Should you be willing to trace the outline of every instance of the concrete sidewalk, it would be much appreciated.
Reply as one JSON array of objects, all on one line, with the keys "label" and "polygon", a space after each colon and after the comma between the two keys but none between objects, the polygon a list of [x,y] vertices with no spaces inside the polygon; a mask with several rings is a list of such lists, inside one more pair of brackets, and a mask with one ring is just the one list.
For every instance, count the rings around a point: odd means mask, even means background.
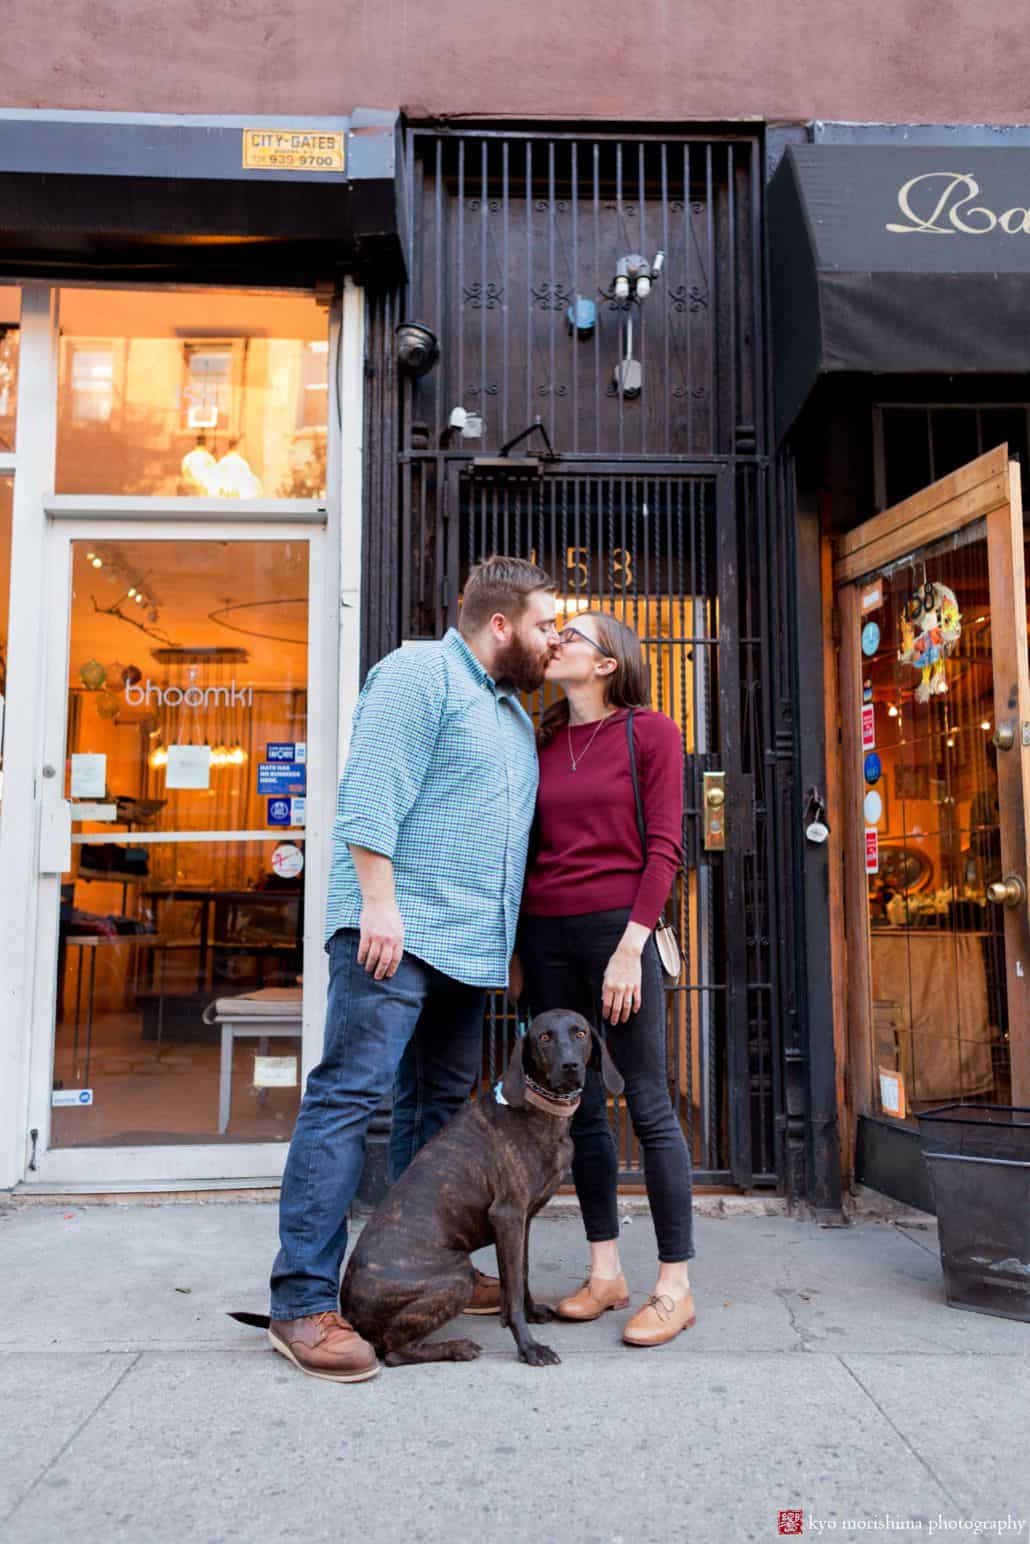
[{"label": "concrete sidewalk", "polygon": [[[801,1509],[806,1537],[1028,1537],[1030,1520],[1030,1326],[946,1308],[932,1219],[831,1228],[782,1216],[697,1217],[697,1327],[660,1351],[624,1349],[617,1314],[590,1325],[545,1325],[537,1333],[562,1354],[562,1366],[532,1370],[515,1361],[512,1337],[490,1318],[461,1321],[486,1352],[477,1363],[385,1370],[374,1382],[346,1388],[303,1378],[224,1310],[265,1308],[265,1280],[276,1242],[274,1205],[212,1199],[205,1204],[0,1205],[0,1538],[21,1544],[212,1544],[447,1541],[626,1544],[777,1539],[779,1511]],[[585,1254],[578,1217],[541,1218],[533,1232],[533,1280],[538,1296],[553,1300],[580,1281]],[[623,1258],[637,1304],[652,1284],[653,1235],[648,1218],[633,1214],[623,1226]]]}]

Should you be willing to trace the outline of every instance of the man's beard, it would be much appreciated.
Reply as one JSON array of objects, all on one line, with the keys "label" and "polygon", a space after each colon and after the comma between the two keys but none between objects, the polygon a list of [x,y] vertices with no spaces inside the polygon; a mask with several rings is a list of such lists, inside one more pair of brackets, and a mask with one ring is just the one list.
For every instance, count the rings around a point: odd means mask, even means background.
[{"label": "man's beard", "polygon": [[543,684],[547,668],[552,658],[551,650],[538,657],[530,652],[514,632],[511,640],[495,658],[494,676],[497,681],[514,687],[517,691],[532,692],[538,690]]}]

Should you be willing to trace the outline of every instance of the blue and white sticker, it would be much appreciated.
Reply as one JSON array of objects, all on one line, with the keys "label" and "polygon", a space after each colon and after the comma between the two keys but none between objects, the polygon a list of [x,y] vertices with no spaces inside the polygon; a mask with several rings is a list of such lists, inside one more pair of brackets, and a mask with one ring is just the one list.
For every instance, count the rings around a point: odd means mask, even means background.
[{"label": "blue and white sticker", "polygon": [[300,766],[306,764],[306,742],[267,742],[266,747],[266,761],[293,764]]},{"label": "blue and white sticker", "polygon": [[270,826],[289,826],[291,822],[291,806],[292,802],[290,798],[272,797],[267,800],[267,810],[266,823]]},{"label": "blue and white sticker", "polygon": [[258,764],[258,786],[257,791],[259,796],[275,796],[304,795],[306,791],[306,767],[304,763],[288,762],[272,762],[266,761]]},{"label": "blue and white sticker", "polygon": [[874,751],[866,755],[864,762],[864,775],[867,783],[874,785],[878,782],[882,774],[882,765],[880,755]]},{"label": "blue and white sticker", "polygon": [[862,629],[861,644],[863,653],[867,656],[874,656],[879,646],[881,636],[879,625],[873,621],[868,621]]},{"label": "blue and white sticker", "polygon": [[76,1107],[91,1106],[93,1102],[93,1089],[54,1089],[52,1093],[52,1107]]}]

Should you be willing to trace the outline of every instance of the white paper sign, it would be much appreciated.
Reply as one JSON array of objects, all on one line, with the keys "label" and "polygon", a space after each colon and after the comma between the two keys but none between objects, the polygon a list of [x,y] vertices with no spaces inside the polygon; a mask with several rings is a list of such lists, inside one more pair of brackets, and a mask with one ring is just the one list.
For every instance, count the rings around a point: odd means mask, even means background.
[{"label": "white paper sign", "polygon": [[112,822],[116,820],[117,808],[116,803],[101,803],[82,802],[72,805],[72,817],[73,821],[90,822]]},{"label": "white paper sign", "polygon": [[169,745],[166,769],[166,788],[173,789],[207,790],[210,786],[211,749],[210,745]]},{"label": "white paper sign", "polygon": [[254,1078],[254,1086],[259,1088],[282,1087],[297,1087],[297,1056],[278,1057],[255,1055]]},{"label": "white paper sign", "polygon": [[73,753],[71,757],[71,798],[76,799],[103,799],[106,792],[106,755],[101,753]]},{"label": "white paper sign", "polygon": [[302,872],[304,865],[303,851],[294,844],[284,843],[275,848],[272,855],[272,867],[275,874],[283,878],[294,878]]}]

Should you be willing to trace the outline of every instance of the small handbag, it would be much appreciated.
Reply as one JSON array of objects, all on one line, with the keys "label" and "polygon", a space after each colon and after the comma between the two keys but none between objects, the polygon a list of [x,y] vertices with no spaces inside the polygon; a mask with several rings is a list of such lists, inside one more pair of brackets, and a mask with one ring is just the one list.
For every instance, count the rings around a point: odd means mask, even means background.
[{"label": "small handbag", "polygon": [[[682,956],[678,939],[674,928],[663,908],[653,934],[666,985],[671,986],[679,983],[682,973]],[[629,711],[627,719],[627,736],[631,776],[633,785],[637,824],[644,864],[647,864],[647,840],[639,782],[633,730],[633,710]]]}]

